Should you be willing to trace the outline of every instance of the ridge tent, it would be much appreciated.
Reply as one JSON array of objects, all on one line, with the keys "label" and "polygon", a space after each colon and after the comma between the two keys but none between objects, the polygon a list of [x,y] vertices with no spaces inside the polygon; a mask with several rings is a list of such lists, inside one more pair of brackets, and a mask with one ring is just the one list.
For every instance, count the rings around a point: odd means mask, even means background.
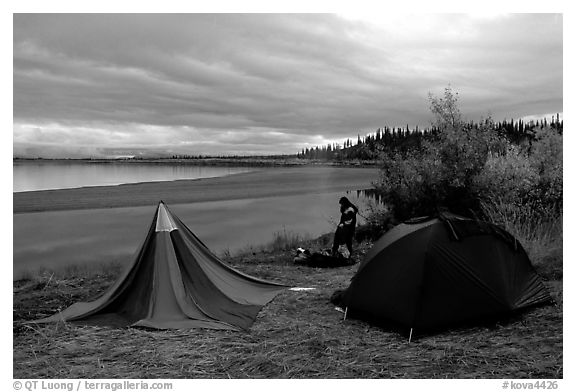
[{"label": "ridge tent", "polygon": [[551,296],[535,271],[524,249],[512,235],[495,225],[445,213],[437,217],[416,219],[397,225],[386,233],[374,244],[361,263],[348,288],[338,295],[341,307],[346,308],[346,316],[364,319],[381,324],[391,323],[406,328],[423,331],[502,316],[521,309],[551,301]]},{"label": "ridge tent", "polygon": [[207,248],[176,216],[172,214],[164,203],[160,201],[145,240],[136,256],[128,267],[112,286],[98,298],[90,302],[79,302],[52,316],[35,322],[75,321],[93,325],[107,325],[119,327],[137,326],[161,329],[178,329],[201,328],[243,330],[249,329],[262,307],[273,299],[286,286],[258,279],[242,273],[226,265]]}]

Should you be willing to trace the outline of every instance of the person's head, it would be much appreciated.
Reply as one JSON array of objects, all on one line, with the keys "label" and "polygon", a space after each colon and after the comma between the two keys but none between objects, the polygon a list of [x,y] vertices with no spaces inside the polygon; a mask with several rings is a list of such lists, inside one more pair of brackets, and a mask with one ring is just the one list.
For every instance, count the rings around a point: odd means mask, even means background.
[{"label": "person's head", "polygon": [[344,212],[347,208],[351,207],[356,211],[358,210],[356,206],[350,202],[348,198],[346,197],[341,197],[339,200],[340,208],[341,212]]},{"label": "person's head", "polygon": [[348,207],[352,204],[347,197],[341,197],[339,200],[339,204],[343,207],[347,208]]}]

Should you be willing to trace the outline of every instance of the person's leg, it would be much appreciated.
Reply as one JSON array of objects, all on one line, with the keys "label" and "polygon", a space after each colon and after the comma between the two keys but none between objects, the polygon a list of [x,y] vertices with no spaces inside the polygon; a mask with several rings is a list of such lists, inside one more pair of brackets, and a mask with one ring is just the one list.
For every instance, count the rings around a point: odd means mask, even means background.
[{"label": "person's leg", "polygon": [[332,256],[335,256],[337,253],[339,245],[341,242],[341,231],[340,227],[338,227],[335,232],[334,237],[332,249]]},{"label": "person's leg", "polygon": [[350,254],[349,258],[352,254],[352,240],[353,240],[352,236],[348,236],[346,239],[346,245]]}]

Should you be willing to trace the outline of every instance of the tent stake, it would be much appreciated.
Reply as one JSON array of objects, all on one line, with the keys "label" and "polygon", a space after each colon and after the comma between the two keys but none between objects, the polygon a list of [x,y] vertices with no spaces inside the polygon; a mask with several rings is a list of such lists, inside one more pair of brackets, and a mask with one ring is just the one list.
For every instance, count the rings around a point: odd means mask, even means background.
[{"label": "tent stake", "polygon": [[347,306],[345,309],[344,315],[344,319],[342,320],[346,320],[348,308]]},{"label": "tent stake", "polygon": [[413,328],[410,329],[409,339],[409,343],[411,343],[412,334],[413,330]]}]

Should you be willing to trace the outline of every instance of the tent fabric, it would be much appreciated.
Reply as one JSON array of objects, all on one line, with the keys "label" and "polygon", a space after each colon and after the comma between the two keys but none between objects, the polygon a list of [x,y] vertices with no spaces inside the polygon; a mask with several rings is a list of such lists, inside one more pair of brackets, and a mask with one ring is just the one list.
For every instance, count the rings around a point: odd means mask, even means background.
[{"label": "tent fabric", "polygon": [[348,307],[348,316],[362,318],[381,323],[393,323],[409,328],[427,330],[504,315],[523,308],[551,301],[551,296],[535,271],[526,253],[518,241],[511,235],[495,225],[448,214],[444,214],[434,218],[420,219],[398,225],[382,236],[368,252],[341,298],[341,306]]},{"label": "tent fabric", "polygon": [[113,285],[102,295],[93,301],[76,303],[59,313],[36,322],[54,322],[63,320],[95,325],[108,325],[118,327],[136,326],[160,329],[179,329],[200,328],[246,330],[253,324],[260,310],[287,286],[259,279],[243,273],[225,264],[216,256],[195,236],[185,224],[172,214],[164,203],[160,202],[145,240],[128,267]]}]

